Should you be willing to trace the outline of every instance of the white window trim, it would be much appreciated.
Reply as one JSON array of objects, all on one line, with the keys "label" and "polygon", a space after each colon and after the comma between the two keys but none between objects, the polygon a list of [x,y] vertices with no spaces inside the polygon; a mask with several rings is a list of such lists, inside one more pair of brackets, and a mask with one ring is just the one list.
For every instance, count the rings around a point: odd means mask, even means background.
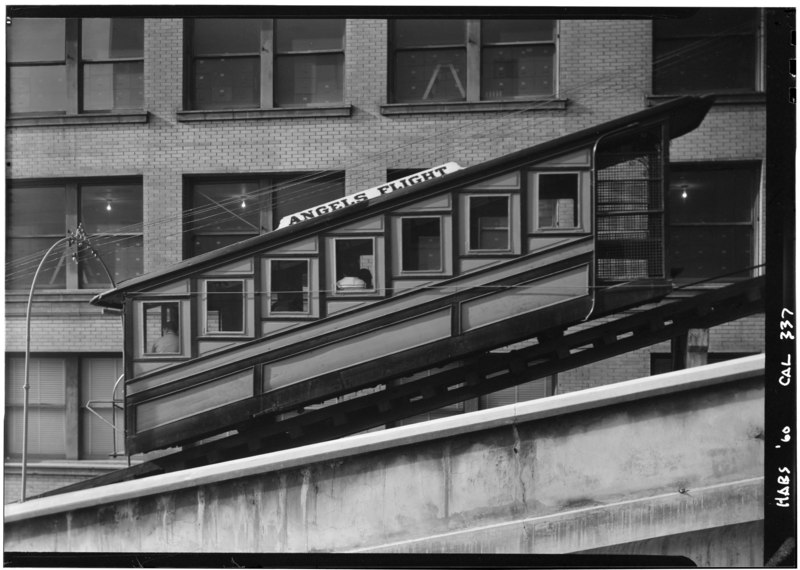
[{"label": "white window trim", "polygon": [[[466,218],[465,222],[466,230],[466,253],[470,255],[482,255],[505,254],[514,253],[513,225],[512,212],[512,194],[508,193],[482,193],[480,194],[470,194],[466,196]],[[507,202],[507,217],[508,223],[506,227],[508,238],[508,247],[504,249],[473,249],[471,246],[471,234],[472,230],[471,221],[471,200],[474,198],[486,198],[506,198]]]},{"label": "white window trim", "polygon": [[[307,257],[297,257],[285,258],[281,257],[279,258],[269,258],[267,261],[267,294],[269,300],[266,305],[268,317],[308,317],[314,315],[312,289],[314,280],[312,260]],[[271,307],[272,293],[272,264],[277,261],[302,261],[306,262],[307,270],[307,281],[306,283],[307,289],[304,294],[308,295],[308,309],[305,311],[274,311]]]},{"label": "white window trim", "polygon": [[[245,279],[215,278],[211,279],[203,279],[202,284],[201,315],[202,336],[207,337],[245,336],[247,331],[247,304],[246,302],[247,288]],[[208,311],[207,305],[208,297],[208,284],[211,282],[239,282],[242,286],[242,330],[234,331],[208,331],[208,321],[207,323]]]},{"label": "white window trim", "polygon": [[[546,171],[534,172],[534,182],[531,213],[534,232],[551,233],[584,232],[585,230],[583,222],[583,208],[584,208],[582,196],[583,184],[582,185],[584,172],[579,170],[569,170],[567,171]],[[550,175],[562,175],[564,174],[572,174],[576,175],[576,193],[577,225],[570,227],[541,227],[539,224],[539,215],[540,177]]]},{"label": "white window trim", "polygon": [[[150,359],[183,357],[184,353],[183,319],[182,308],[183,303],[179,300],[141,300],[141,327],[138,335],[141,347],[140,356]],[[147,325],[147,316],[146,307],[153,305],[164,305],[167,304],[173,304],[177,305],[177,320],[179,324],[178,338],[179,340],[179,352],[160,353],[150,352],[147,344],[156,341],[147,339],[145,333]]]},{"label": "white window trim", "polygon": [[[399,236],[397,252],[399,257],[398,260],[399,274],[405,276],[432,275],[440,275],[445,273],[446,260],[445,259],[445,233],[444,235],[445,226],[443,216],[439,215],[409,215],[398,216],[398,232]],[[439,222],[439,237],[440,267],[436,269],[411,270],[403,268],[403,246],[404,240],[403,221],[407,219],[422,219],[420,218],[431,219],[437,219]]]},{"label": "white window trim", "polygon": [[[375,295],[379,293],[378,282],[378,254],[376,245],[377,239],[372,236],[355,236],[351,237],[336,237],[332,238],[332,253],[331,251],[332,263],[331,281],[329,284],[330,290],[332,295],[338,297],[347,297],[369,295]],[[336,245],[338,241],[354,241],[356,240],[370,240],[372,244],[373,270],[372,273],[372,288],[368,288],[349,291],[344,291],[337,289],[337,281],[336,277],[338,268],[338,261],[336,253]]]}]

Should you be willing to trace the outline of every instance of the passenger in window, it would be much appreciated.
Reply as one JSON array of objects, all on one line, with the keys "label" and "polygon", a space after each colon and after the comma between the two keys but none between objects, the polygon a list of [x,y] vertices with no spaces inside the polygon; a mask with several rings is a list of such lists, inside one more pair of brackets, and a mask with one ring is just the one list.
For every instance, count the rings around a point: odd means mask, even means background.
[{"label": "passenger in window", "polygon": [[[359,276],[361,270],[359,270],[355,265],[350,264],[343,270],[344,276],[336,282],[336,289],[344,291],[350,290],[367,289],[367,282]],[[370,282],[371,280],[371,274],[370,277]]]},{"label": "passenger in window", "polygon": [[151,351],[153,353],[178,353],[180,345],[176,325],[172,323],[167,323],[162,329],[162,336],[153,343]]}]

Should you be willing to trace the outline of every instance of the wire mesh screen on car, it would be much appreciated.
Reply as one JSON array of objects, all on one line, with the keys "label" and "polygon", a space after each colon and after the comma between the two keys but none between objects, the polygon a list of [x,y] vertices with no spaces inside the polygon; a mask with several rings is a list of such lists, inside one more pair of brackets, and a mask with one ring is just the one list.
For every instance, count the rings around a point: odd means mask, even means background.
[{"label": "wire mesh screen on car", "polygon": [[660,130],[653,129],[620,139],[612,139],[599,146],[596,158],[595,198],[597,243],[597,279],[601,282],[620,282],[641,279],[664,278],[664,206],[663,157]]}]

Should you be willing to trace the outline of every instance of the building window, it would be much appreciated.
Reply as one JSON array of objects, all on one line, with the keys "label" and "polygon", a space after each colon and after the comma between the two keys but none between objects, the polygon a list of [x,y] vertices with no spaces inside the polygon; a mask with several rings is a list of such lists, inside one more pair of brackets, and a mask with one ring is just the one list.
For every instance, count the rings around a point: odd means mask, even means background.
[{"label": "building window", "polygon": [[276,227],[282,217],[344,196],[344,178],[342,174],[308,173],[300,175],[277,175],[230,179],[193,180],[188,182],[186,196],[186,257],[202,254],[272,230]]},{"label": "building window", "polygon": [[537,229],[541,230],[576,229],[579,225],[579,212],[580,178],[579,173],[538,173],[537,178],[536,194],[537,216]]},{"label": "building window", "polygon": [[208,280],[203,283],[205,288],[203,300],[203,334],[209,335],[222,334],[241,334],[245,333],[244,324],[244,315],[245,305],[243,280]]},{"label": "building window", "polygon": [[[66,387],[67,365],[65,359],[54,357],[33,357],[29,363],[29,382],[28,453],[32,456],[47,458],[66,458],[67,454],[65,431],[66,425]],[[22,455],[23,423],[23,413],[24,357],[11,357],[7,359],[6,378],[6,401],[5,442],[6,456],[18,456]]]},{"label": "building window", "polygon": [[401,272],[441,272],[443,268],[442,241],[442,222],[441,217],[405,217],[401,219]]},{"label": "building window", "polygon": [[144,353],[149,354],[181,354],[181,322],[178,302],[161,302],[159,303],[143,303],[143,310],[144,314],[143,339]]},{"label": "building window", "polygon": [[392,102],[399,103],[444,102],[457,101],[495,101],[527,99],[554,95],[555,90],[556,26],[555,20],[401,20],[392,21]]},{"label": "building window", "polygon": [[104,112],[143,109],[144,99],[143,18],[121,18],[62,19],[54,18],[13,18],[8,28],[8,42],[9,112],[13,115],[45,113],[50,114],[78,114],[84,112]]},{"label": "building window", "polygon": [[[37,289],[58,289],[103,288],[111,285],[106,268],[116,283],[140,275],[143,269],[142,254],[142,189],[140,183],[124,182],[97,183],[63,182],[44,182],[27,184],[12,184],[7,190],[6,230],[7,234],[6,285],[8,289],[29,289],[34,275],[42,257],[55,242],[67,235],[67,230],[74,232],[81,223],[92,248],[65,245],[53,251],[44,263],[36,284]],[[77,265],[71,262],[74,252]]]},{"label": "building window", "polygon": [[271,259],[269,265],[270,315],[310,315],[310,288],[309,269],[310,263],[308,259]]},{"label": "building window", "polygon": [[375,240],[371,238],[334,238],[334,254],[335,294],[375,292]]},{"label": "building window", "polygon": [[123,392],[121,384],[114,395],[114,385],[122,373],[122,359],[114,356],[107,357],[80,357],[80,405],[79,409],[80,423],[80,457],[86,459],[107,459],[116,453],[121,455],[124,450],[124,414],[121,405]]},{"label": "building window", "polygon": [[509,210],[510,200],[508,196],[468,196],[468,212],[469,234],[468,243],[470,252],[507,252],[511,250],[510,222],[510,214]]},{"label": "building window", "polygon": [[206,110],[241,108],[250,109],[281,107],[301,107],[339,103],[343,100],[344,41],[345,19],[193,19],[190,30],[190,74],[189,105],[191,109]]},{"label": "building window", "polygon": [[690,279],[745,277],[752,275],[755,258],[755,207],[760,181],[760,163],[707,163],[691,164],[671,164],[671,179],[668,196],[671,277]]},{"label": "building window", "polygon": [[653,56],[653,91],[657,94],[674,94],[704,92],[731,93],[761,91],[759,20],[759,10],[754,8],[726,9],[705,8],[699,10],[689,18],[668,18],[655,20],[653,30],[654,41]]},{"label": "building window", "polygon": [[[28,453],[30,458],[43,459],[94,459],[107,458],[113,454],[116,436],[116,452],[123,452],[124,445],[122,409],[114,406],[112,393],[116,382],[122,373],[122,361],[118,354],[100,356],[66,355],[31,357],[29,365],[29,386]],[[22,456],[24,357],[15,355],[6,358],[6,381],[5,456],[15,458]],[[120,428],[116,433],[112,427],[113,423]],[[121,399],[121,390],[117,390],[117,397]]]}]

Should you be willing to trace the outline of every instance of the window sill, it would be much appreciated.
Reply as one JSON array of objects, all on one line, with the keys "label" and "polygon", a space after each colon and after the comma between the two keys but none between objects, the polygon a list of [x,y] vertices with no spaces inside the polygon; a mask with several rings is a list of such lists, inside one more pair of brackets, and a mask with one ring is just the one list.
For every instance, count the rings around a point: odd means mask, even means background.
[{"label": "window sill", "polygon": [[17,117],[13,117],[7,118],[7,126],[12,127],[68,126],[81,126],[99,124],[140,124],[147,123],[149,118],[149,113],[145,111],[137,111],[135,112],[95,114],[65,115],[48,115]]},{"label": "window sill", "polygon": [[541,100],[513,101],[463,102],[395,104],[380,105],[381,115],[395,115],[446,113],[483,112],[536,111],[549,110],[566,110],[568,99],[543,99]]},{"label": "window sill", "polygon": [[[714,96],[714,105],[758,105],[766,103],[766,93],[751,92],[753,93],[711,93],[703,94]],[[653,106],[676,99],[689,94],[659,95],[652,94],[645,97],[647,106]]]},{"label": "window sill", "polygon": [[257,109],[225,110],[185,110],[177,112],[177,121],[182,122],[196,122],[215,121],[277,119],[336,117],[350,117],[352,113],[352,105],[339,105],[335,106],[291,108]]}]

